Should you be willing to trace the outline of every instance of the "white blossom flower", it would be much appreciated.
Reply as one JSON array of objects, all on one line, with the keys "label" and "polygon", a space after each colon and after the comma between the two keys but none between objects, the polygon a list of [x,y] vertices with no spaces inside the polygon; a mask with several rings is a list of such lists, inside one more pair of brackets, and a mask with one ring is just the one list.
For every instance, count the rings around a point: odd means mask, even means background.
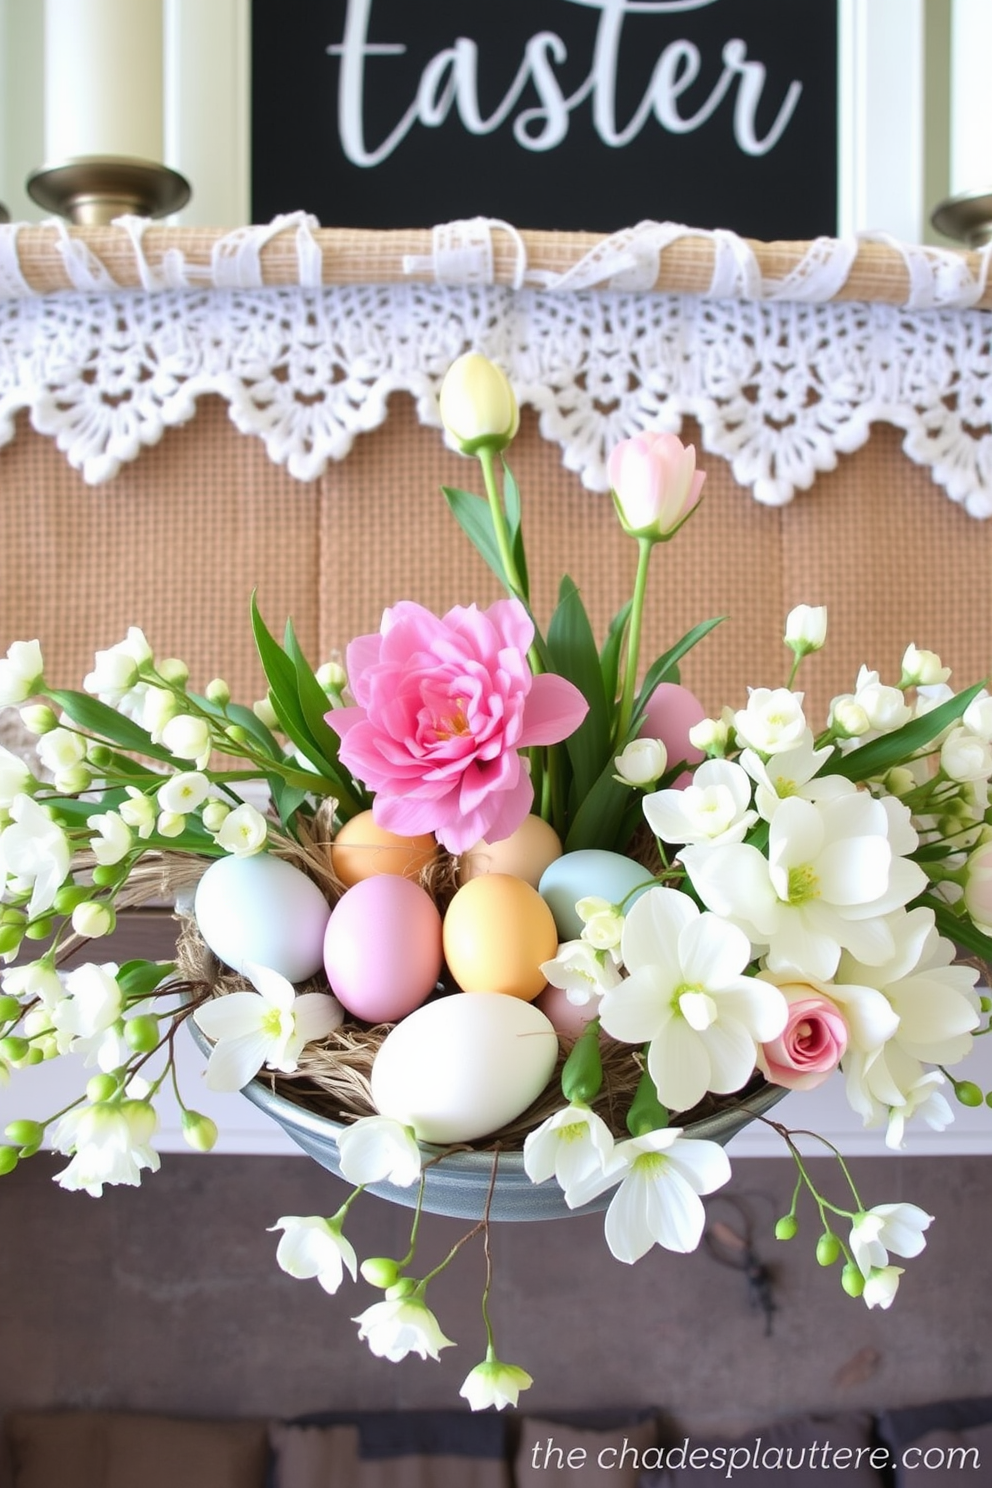
[{"label": "white blossom flower", "polygon": [[105,903],[89,900],[76,905],[72,911],[71,922],[73,929],[78,935],[89,938],[99,938],[112,932],[116,923],[116,916],[112,907]]},{"label": "white blossom flower", "polygon": [[141,724],[149,733],[154,743],[163,744],[164,728],[179,715],[180,702],[170,688],[147,685],[141,694]]},{"label": "white blossom flower", "polygon": [[360,1119],[338,1131],[335,1138],[339,1151],[342,1177],[354,1185],[369,1185],[387,1182],[400,1187],[408,1187],[419,1180],[422,1168],[421,1154],[413,1129],[391,1118],[377,1115]]},{"label": "white blossom flower", "polygon": [[42,736],[38,741],[36,748],[38,756],[45,768],[53,772],[62,772],[70,769],[84,761],[86,757],[86,741],[81,735],[67,728],[60,726]]},{"label": "white blossom flower", "polygon": [[568,1001],[578,1006],[583,1006],[620,982],[620,974],[613,949],[599,951],[585,939],[561,942],[555,959],[540,964],[540,970],[550,984],[565,991]]},{"label": "white blossom flower", "polygon": [[901,1275],[905,1269],[891,1266],[873,1269],[865,1281],[862,1297],[869,1309],[879,1307],[885,1310],[890,1307],[895,1297]]},{"label": "white blossom flower", "polygon": [[620,945],[625,916],[617,906],[598,896],[585,896],[577,901],[575,907],[576,913],[583,924],[580,938],[598,951],[608,951]]},{"label": "white blossom flower", "polygon": [[166,749],[177,758],[196,761],[197,770],[203,770],[209,761],[212,750],[212,737],[210,724],[204,719],[180,713],[166,721],[161,731],[161,742]]},{"label": "white blossom flower", "polygon": [[832,730],[846,740],[862,738],[871,732],[871,724],[865,708],[852,694],[837,696],[831,701],[828,714],[829,723]]},{"label": "white blossom flower", "polygon": [[48,1009],[54,1008],[66,994],[62,977],[49,959],[43,958],[37,961],[10,968],[3,975],[2,981],[3,991],[25,1002],[37,999]]},{"label": "white blossom flower", "polygon": [[343,1233],[339,1221],[316,1216],[283,1216],[269,1229],[284,1231],[277,1245],[276,1262],[284,1272],[297,1279],[316,1279],[328,1294],[335,1294],[343,1280],[345,1267],[354,1281],[357,1274],[357,1258],[354,1249]]},{"label": "white blossom flower", "polygon": [[900,688],[882,685],[878,672],[861,666],[856,683],[854,696],[857,703],[865,710],[871,729],[881,732],[891,732],[903,725],[911,719],[913,713]]},{"label": "white blossom flower", "polygon": [[71,1163],[54,1178],[64,1188],[72,1190],[84,1189],[93,1196],[101,1197],[104,1184],[139,1185],[141,1170],[157,1171],[161,1160],[150,1144],[157,1126],[157,1115],[146,1101],[127,1100],[119,1103],[101,1103],[74,1109],[61,1118],[53,1133],[53,1148],[65,1155],[73,1154]]},{"label": "white blossom flower", "polygon": [[843,947],[867,964],[881,964],[896,951],[888,915],[923,891],[928,881],[921,867],[895,851],[889,837],[891,821],[901,840],[916,842],[915,832],[904,827],[904,816],[891,816],[884,804],[848,782],[844,791],[814,803],[795,797],[782,802],[770,821],[767,856],[747,843],[713,847],[689,846],[679,853],[694,887],[708,909],[740,926],[755,945],[768,945],[767,964],[773,970],[793,969],[824,980],[833,977]]},{"label": "white blossom flower", "polygon": [[827,624],[827,608],[823,606],[812,606],[801,604],[792,609],[787,616],[784,639],[786,645],[793,650],[797,657],[822,649],[825,643]]},{"label": "white blossom flower", "polygon": [[987,742],[992,742],[992,698],[984,688],[971,702],[962,715],[962,722],[966,728]]},{"label": "white blossom flower", "polygon": [[934,1219],[920,1207],[910,1203],[880,1204],[867,1211],[861,1211],[853,1219],[849,1242],[852,1255],[863,1276],[867,1279],[873,1270],[887,1266],[890,1252],[904,1258],[914,1258],[925,1248],[924,1232]]},{"label": "white blossom flower", "polygon": [[154,800],[136,787],[129,785],[126,789],[128,799],[120,803],[118,810],[123,821],[137,832],[138,838],[145,840],[152,835],[155,828],[157,811]]},{"label": "white blossom flower", "polygon": [[260,850],[266,844],[267,826],[264,816],[253,806],[246,802],[225,815],[215,839],[222,848],[236,856],[248,856]]},{"label": "white blossom flower", "polygon": [[804,694],[784,688],[773,689],[758,688],[749,690],[749,697],[746,709],[734,713],[734,725],[739,741],[763,755],[771,755],[794,747],[805,736],[807,725],[802,706]]},{"label": "white blossom flower", "polygon": [[740,842],[758,818],[751,806],[751,784],[740,764],[720,759],[703,761],[695,770],[691,784],[682,789],[665,789],[645,796],[642,804],[645,817],[652,830],[662,841],[674,844]]},{"label": "white blossom flower", "polygon": [[188,771],[178,773],[168,778],[158,790],[156,798],[161,811],[178,814],[187,814],[196,810],[206,799],[212,787],[208,777],[199,771]]},{"label": "white blossom flower", "polygon": [[52,819],[47,809],[25,794],[15,797],[8,810],[13,822],[0,832],[0,886],[6,874],[30,886],[32,891],[27,910],[29,919],[44,914],[52,905],[58,890],[69,873],[71,858],[71,849],[65,833]]},{"label": "white blossom flower", "polygon": [[494,1407],[500,1411],[507,1406],[516,1407],[520,1391],[529,1388],[533,1382],[532,1377],[520,1367],[504,1363],[496,1358],[490,1349],[489,1355],[485,1361],[474,1367],[466,1378],[459,1392],[460,1396],[466,1399],[473,1411]]},{"label": "white blossom flower", "polygon": [[803,738],[792,748],[778,753],[764,760],[754,750],[746,749],[740,755],[739,765],[755,783],[755,804],[762,819],[769,821],[782,801],[796,796],[810,800],[817,800],[847,788],[840,776],[821,776],[817,773],[833,752],[832,746],[815,749],[812,731],[808,729]]},{"label": "white blossom flower", "polygon": [[99,864],[109,866],[121,862],[127,855],[132,845],[132,833],[119,813],[113,810],[87,818],[87,824],[98,834],[90,841],[90,848]]},{"label": "white blossom flower", "polygon": [[724,717],[717,719],[706,718],[691,726],[688,731],[688,739],[690,744],[704,754],[714,757],[719,757],[725,754],[729,744],[730,728],[733,716],[731,712],[730,721]]},{"label": "white blossom flower", "polygon": [[950,1105],[941,1090],[947,1083],[946,1078],[939,1070],[925,1070],[915,1080],[907,1083],[903,1090],[904,1098],[903,1104],[890,1106],[885,1139],[886,1146],[891,1150],[899,1150],[905,1146],[905,1127],[911,1118],[918,1116],[933,1130],[942,1131],[953,1122],[954,1116]]},{"label": "white blossom flower", "polygon": [[43,658],[38,640],[13,642],[6,652],[6,659],[0,659],[0,705],[19,704],[35,694],[43,683]]},{"label": "white blossom flower", "polygon": [[109,706],[116,707],[137,683],[141,670],[152,662],[153,654],[140,628],[131,626],[128,631],[127,638],[108,649],[96,652],[94,670],[85,677],[83,686],[86,691],[96,695]]},{"label": "white blossom flower", "polygon": [[667,767],[667,749],[662,740],[655,738],[641,738],[630,741],[614,762],[617,770],[617,778],[621,783],[639,787],[650,785],[660,779]]},{"label": "white blossom flower", "polygon": [[912,642],[905,650],[902,661],[902,675],[901,682],[904,687],[946,683],[951,674],[951,669],[943,666],[938,655],[932,651],[919,649]]},{"label": "white blossom flower", "polygon": [[554,1113],[535,1129],[528,1133],[524,1143],[524,1169],[533,1183],[545,1182],[554,1176],[562,1189],[568,1206],[575,1207],[572,1196],[577,1186],[602,1174],[612,1158],[614,1147],[614,1138],[605,1122],[588,1107],[571,1105]]},{"label": "white blossom flower", "polygon": [[24,761],[4,747],[0,745],[0,808],[9,808],[18,795],[31,793],[36,783],[34,776]]},{"label": "white blossom flower", "polygon": [[615,1258],[630,1265],[655,1245],[684,1254],[697,1248],[705,1222],[705,1211],[699,1196],[712,1192],[728,1181],[732,1172],[725,1150],[716,1142],[683,1138],[680,1127],[667,1127],[617,1143],[611,1163],[601,1175],[594,1175],[573,1189],[575,1207],[588,1202],[621,1180],[608,1209],[605,1224],[606,1242]]},{"label": "white blossom flower", "polygon": [[611,1036],[632,1044],[651,1041],[646,1062],[662,1103],[674,1110],[689,1110],[709,1091],[728,1093],[743,1087],[755,1068],[757,1045],[778,1036],[787,1020],[787,1002],[779,990],[759,978],[742,974],[753,956],[747,936],[737,927],[709,913],[701,913],[687,894],[664,888],[649,889],[627,914],[622,943],[622,959],[630,975],[614,989],[604,993],[600,1006],[601,1024]]},{"label": "white blossom flower", "polygon": [[57,1032],[59,1053],[71,1052],[83,1056],[88,1065],[96,1063],[108,1072],[118,1067],[124,1061],[112,1058],[122,1042],[115,1031],[123,1010],[123,997],[117,980],[118,966],[110,961],[101,965],[89,961],[62,976],[62,985],[65,995],[53,1005],[51,1013],[52,1021]]},{"label": "white blossom flower", "polygon": [[987,781],[992,775],[992,744],[965,726],[961,725],[951,729],[942,742],[940,753],[940,767],[949,778],[958,782]]},{"label": "white blossom flower", "polygon": [[343,1019],[342,1009],[333,995],[322,993],[297,994],[289,981],[271,969],[248,962],[243,969],[256,990],[236,992],[217,997],[197,1008],[192,1017],[208,1038],[216,1041],[209,1058],[205,1077],[208,1088],[223,1091],[241,1090],[264,1066],[284,1072],[295,1071],[303,1045],[332,1031]]},{"label": "white blossom flower", "polygon": [[434,1315],[422,1300],[414,1295],[401,1298],[387,1299],[374,1304],[353,1320],[359,1324],[359,1340],[367,1339],[372,1353],[378,1357],[384,1357],[393,1362],[398,1362],[411,1352],[416,1352],[422,1358],[438,1359],[440,1349],[453,1345],[453,1341],[444,1336]]}]

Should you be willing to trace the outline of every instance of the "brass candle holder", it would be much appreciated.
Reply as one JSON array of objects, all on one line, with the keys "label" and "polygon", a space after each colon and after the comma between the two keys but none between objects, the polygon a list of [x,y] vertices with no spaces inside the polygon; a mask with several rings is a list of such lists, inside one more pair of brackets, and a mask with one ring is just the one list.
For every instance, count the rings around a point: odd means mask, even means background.
[{"label": "brass candle holder", "polygon": [[935,230],[948,237],[964,243],[971,249],[979,249],[992,240],[992,186],[956,195],[938,204],[931,215],[931,223]]},{"label": "brass candle holder", "polygon": [[191,188],[187,180],[177,172],[157,163],[129,157],[83,156],[32,173],[25,184],[28,194],[39,206],[78,225],[105,226],[121,215],[128,214],[157,218],[169,215],[181,209],[190,200]]}]

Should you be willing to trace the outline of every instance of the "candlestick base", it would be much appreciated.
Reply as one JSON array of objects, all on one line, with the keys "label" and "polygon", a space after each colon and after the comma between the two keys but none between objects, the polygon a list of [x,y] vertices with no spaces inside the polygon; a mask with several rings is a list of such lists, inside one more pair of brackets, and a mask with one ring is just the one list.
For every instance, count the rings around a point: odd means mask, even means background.
[{"label": "candlestick base", "polygon": [[116,217],[125,214],[153,217],[167,216],[181,209],[191,197],[191,187],[182,175],[160,164],[129,157],[85,156],[31,173],[26,184],[28,193],[38,205],[79,225],[107,225]]},{"label": "candlestick base", "polygon": [[971,249],[977,249],[992,241],[992,187],[963,193],[939,203],[931,215],[931,224],[939,232],[951,238],[963,242]]}]

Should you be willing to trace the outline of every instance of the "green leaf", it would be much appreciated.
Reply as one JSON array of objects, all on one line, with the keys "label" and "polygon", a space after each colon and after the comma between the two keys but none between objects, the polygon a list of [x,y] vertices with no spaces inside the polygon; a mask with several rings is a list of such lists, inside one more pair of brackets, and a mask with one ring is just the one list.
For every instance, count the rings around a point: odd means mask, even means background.
[{"label": "green leaf", "polygon": [[455,519],[474,547],[505,588],[507,581],[498,547],[489,506],[485,499],[472,493],[455,488],[442,487],[442,493]]},{"label": "green leaf", "polygon": [[624,639],[632,607],[632,601],[628,601],[614,616],[610,623],[607,636],[600,654],[600,662],[604,693],[609,703],[613,704],[616,700],[619,692],[619,679],[620,661]]},{"label": "green leaf", "polygon": [[[661,656],[649,667],[635,701],[629,738],[635,735],[646,705],[659,683],[671,679],[679,661],[715,628],[721,623],[725,617],[717,617],[698,624],[685,634],[677,643]],[[618,742],[622,748],[626,740]]]},{"label": "green leaf", "polygon": [[233,724],[243,729],[260,749],[271,758],[278,759],[282,757],[282,750],[272,733],[250,708],[231,702],[224,706],[214,703],[202,696],[190,693],[190,697],[202,710],[217,720],[222,729]]},{"label": "green leaf", "polygon": [[297,694],[295,667],[290,659],[268,631],[258,609],[254,592],[251,598],[251,615],[254,638],[269,689],[274,710],[285,732],[302,749],[304,740],[308,749],[316,746],[309,734]]},{"label": "green leaf", "polygon": [[152,992],[176,970],[175,962],[155,962],[144,960],[131,960],[121,966],[116,979],[123,993],[129,997],[143,996]]},{"label": "green leaf", "polygon": [[48,697],[79,727],[126,750],[151,758],[175,763],[173,756],[161,746],[154,744],[149,733],[134,721],[88,694],[71,690],[49,690]]},{"label": "green leaf", "polygon": [[854,781],[862,781],[880,776],[931,744],[942,731],[957,720],[987,684],[983,680],[919,718],[913,719],[898,729],[842,754],[837,750],[819,771],[820,775],[837,774]]},{"label": "green leaf", "polygon": [[529,602],[529,579],[521,523],[522,512],[519,486],[503,458],[504,480],[503,484],[504,508],[510,535],[512,553],[523,588],[524,599]]},{"label": "green leaf", "polygon": [[569,828],[564,846],[566,852],[589,848],[603,848],[622,851],[628,839],[623,836],[623,822],[630,800],[630,787],[619,783],[614,777],[614,764],[611,758],[588,793],[580,803]]},{"label": "green leaf", "polygon": [[992,965],[992,939],[971,922],[967,917],[959,916],[944,902],[931,895],[925,895],[917,902],[925,904],[933,910],[938,931],[944,937],[967,950],[987,964]]},{"label": "green leaf", "polygon": [[567,574],[561,581],[558,604],[550,622],[547,639],[547,649],[552,669],[573,684],[587,701],[589,709],[581,725],[564,742],[572,768],[574,791],[578,801],[584,800],[610,756],[610,729],[611,717],[603,687],[599,656],[592,628],[578,589]]}]

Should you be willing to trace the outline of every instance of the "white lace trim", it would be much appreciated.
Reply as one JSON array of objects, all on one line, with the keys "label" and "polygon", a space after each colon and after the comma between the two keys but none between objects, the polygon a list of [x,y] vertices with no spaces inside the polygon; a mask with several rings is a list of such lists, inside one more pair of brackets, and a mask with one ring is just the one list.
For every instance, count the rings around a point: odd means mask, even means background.
[{"label": "white lace trim", "polygon": [[[436,394],[446,366],[465,349],[483,350],[507,369],[522,401],[539,410],[542,436],[561,445],[564,463],[592,490],[605,490],[607,454],[617,441],[645,427],[677,429],[687,414],[700,421],[706,451],[724,458],[759,501],[779,506],[864,442],[874,421],[905,430],[904,451],[975,517],[992,515],[992,319],[989,312],[843,303],[801,303],[795,297],[757,301],[629,292],[590,292],[401,284],[301,289],[108,291],[13,298],[0,305],[0,445],[14,437],[14,414],[27,408],[35,429],[51,437],[90,484],[105,481],[170,428],[192,417],[201,394],[220,394],[238,430],[261,437],[271,458],[306,481],[349,452],[356,435],[383,423],[392,391],[412,394],[422,423],[438,425]],[[98,280],[99,268],[82,257],[73,260],[79,279]]]}]

